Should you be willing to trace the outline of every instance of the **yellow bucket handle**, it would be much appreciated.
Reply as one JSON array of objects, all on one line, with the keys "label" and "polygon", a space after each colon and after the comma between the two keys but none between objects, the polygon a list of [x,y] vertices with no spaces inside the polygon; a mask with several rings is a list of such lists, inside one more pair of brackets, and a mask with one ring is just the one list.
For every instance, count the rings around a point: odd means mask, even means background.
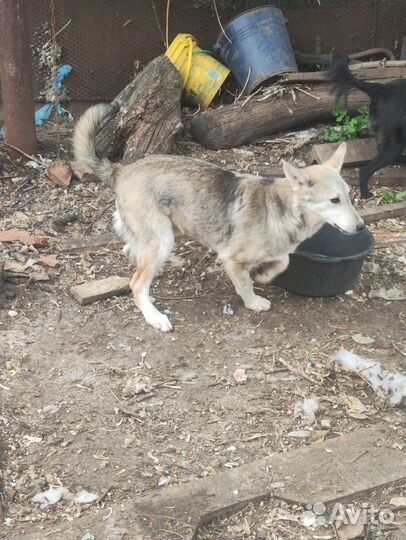
[{"label": "yellow bucket handle", "polygon": [[186,70],[186,74],[183,87],[184,86],[185,87],[190,75],[192,63],[193,45],[193,41],[191,37],[187,37],[186,40],[187,44],[189,48],[188,53],[187,66]]}]

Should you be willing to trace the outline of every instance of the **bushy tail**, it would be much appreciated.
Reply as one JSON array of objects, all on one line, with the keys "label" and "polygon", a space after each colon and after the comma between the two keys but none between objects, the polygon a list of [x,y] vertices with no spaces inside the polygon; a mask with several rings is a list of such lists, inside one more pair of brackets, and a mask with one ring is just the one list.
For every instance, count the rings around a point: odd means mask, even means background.
[{"label": "bushy tail", "polygon": [[73,138],[73,147],[75,159],[86,166],[98,177],[103,181],[107,181],[113,186],[117,175],[122,166],[118,163],[112,163],[106,158],[101,158],[96,154],[95,139],[98,130],[102,122],[110,112],[110,105],[99,104],[88,109],[81,117],[75,126]]},{"label": "bushy tail", "polygon": [[369,95],[372,100],[384,94],[386,90],[384,85],[373,83],[369,83],[354,77],[348,66],[347,59],[342,57],[338,57],[334,59],[328,73],[328,79],[335,90],[337,101],[344,97],[345,98],[352,89],[357,89]]}]

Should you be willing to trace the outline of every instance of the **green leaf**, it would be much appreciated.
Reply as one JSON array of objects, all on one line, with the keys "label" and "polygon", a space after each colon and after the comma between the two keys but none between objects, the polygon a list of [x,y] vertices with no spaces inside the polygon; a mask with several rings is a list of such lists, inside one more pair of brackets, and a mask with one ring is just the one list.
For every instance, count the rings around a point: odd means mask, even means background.
[{"label": "green leaf", "polygon": [[404,192],[400,192],[395,195],[394,200],[396,202],[402,202],[406,200],[406,191],[402,191]]}]

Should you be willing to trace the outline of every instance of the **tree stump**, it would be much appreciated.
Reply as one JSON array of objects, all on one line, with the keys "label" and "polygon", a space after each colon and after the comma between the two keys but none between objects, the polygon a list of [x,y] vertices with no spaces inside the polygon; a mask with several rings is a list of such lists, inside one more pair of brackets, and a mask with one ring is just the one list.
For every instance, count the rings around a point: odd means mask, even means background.
[{"label": "tree stump", "polygon": [[99,153],[114,161],[120,160],[123,164],[133,162],[147,154],[170,153],[176,136],[183,127],[181,119],[181,98],[183,85],[179,72],[166,56],[159,56],[149,63],[121,93],[112,101],[111,115],[107,117],[96,138],[96,146]]},{"label": "tree stump", "polygon": [[[200,143],[210,149],[227,149],[242,145],[277,132],[298,127],[302,128],[308,124],[312,124],[332,118],[332,110],[335,104],[335,97],[328,84],[320,84],[311,90],[298,91],[294,90],[294,99],[291,92],[277,98],[269,98],[262,101],[255,97],[249,100],[243,99],[235,104],[221,107],[203,112],[193,118],[191,125],[192,134]],[[347,108],[350,112],[354,112],[361,106],[369,103],[369,97],[364,93],[355,90],[348,97]]]}]

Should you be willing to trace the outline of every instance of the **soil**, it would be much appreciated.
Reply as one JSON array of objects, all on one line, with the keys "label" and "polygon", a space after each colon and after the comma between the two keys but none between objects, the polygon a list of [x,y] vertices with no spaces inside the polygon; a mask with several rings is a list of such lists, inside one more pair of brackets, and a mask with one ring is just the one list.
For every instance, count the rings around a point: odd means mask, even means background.
[{"label": "soil", "polygon": [[[96,234],[111,231],[112,191],[101,183],[74,181],[68,189],[55,186],[45,176],[46,161],[40,166],[11,164],[3,152],[0,158],[0,198],[0,229],[20,228],[32,232],[39,229],[59,242],[35,249],[17,242],[0,244],[4,259],[28,264],[25,274],[8,274],[0,306],[0,446],[3,492],[2,540],[79,540],[88,532],[107,540],[122,538],[109,523],[109,507],[161,489],[223,471],[277,452],[283,452],[380,422],[389,424],[397,444],[404,448],[404,405],[390,408],[386,396],[377,394],[361,379],[342,370],[331,357],[341,347],[380,361],[386,369],[405,374],[405,302],[368,298],[368,293],[375,288],[405,288],[405,245],[397,242],[377,247],[367,260],[354,291],[331,298],[301,297],[272,286],[258,288],[273,303],[270,312],[258,314],[246,310],[212,253],[191,240],[178,241],[174,256],[154,285],[153,294],[159,307],[166,310],[176,330],[171,334],[160,333],[147,326],[128,294],[81,307],[68,293],[72,285],[112,275],[129,276],[134,269],[119,249],[106,248],[80,253],[58,253],[57,245],[64,240],[87,233]],[[307,529],[300,520],[305,509],[270,499],[201,530],[199,540],[229,539],[336,538],[332,527]],[[305,161],[308,145],[299,146],[296,139],[285,136],[285,143],[268,141],[230,151],[208,152],[187,138],[180,142],[179,151],[233,168],[254,171],[278,164],[281,155],[291,148],[297,164]],[[31,498],[53,485],[62,485],[74,494],[82,488],[98,496],[94,504],[78,504],[66,499],[41,509]],[[60,157],[69,158],[70,128],[51,128],[41,131],[42,155],[54,159],[56,138]],[[396,485],[359,498],[354,504],[372,504],[387,509],[391,498],[406,495],[405,485]],[[404,510],[397,510],[393,524],[372,524],[369,537],[398,538],[404,529]],[[320,400],[315,423],[307,427],[294,413],[295,401],[311,396]],[[404,231],[405,220],[393,218],[369,227],[377,238],[389,238]],[[48,279],[37,280],[39,255],[58,255],[59,267],[42,269]],[[365,408],[361,415],[348,407],[347,396],[357,396]],[[74,213],[75,221],[62,226],[57,220]],[[106,533],[96,535],[102,514]],[[237,368],[245,370],[246,380],[238,380]],[[305,438],[293,436],[292,432],[308,430]],[[357,342],[358,333],[369,339]],[[381,203],[379,196],[370,205]]]}]

